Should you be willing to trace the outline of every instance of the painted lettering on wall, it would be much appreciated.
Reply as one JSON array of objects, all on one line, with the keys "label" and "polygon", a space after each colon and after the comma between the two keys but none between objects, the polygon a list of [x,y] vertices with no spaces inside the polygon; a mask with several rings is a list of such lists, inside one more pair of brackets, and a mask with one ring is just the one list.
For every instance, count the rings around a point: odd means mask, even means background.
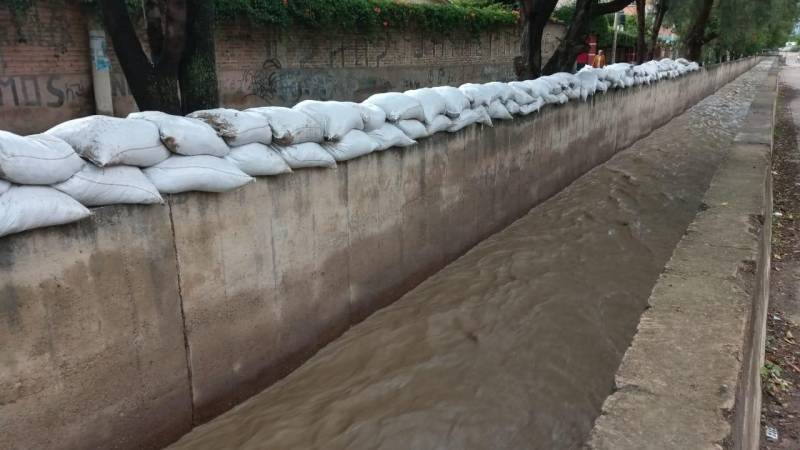
[{"label": "painted lettering on wall", "polygon": [[78,103],[82,105],[91,101],[91,87],[88,79],[84,80],[79,77],[55,74],[49,75],[35,75],[0,77],[0,108],[4,109],[22,107],[39,107],[58,108]]}]

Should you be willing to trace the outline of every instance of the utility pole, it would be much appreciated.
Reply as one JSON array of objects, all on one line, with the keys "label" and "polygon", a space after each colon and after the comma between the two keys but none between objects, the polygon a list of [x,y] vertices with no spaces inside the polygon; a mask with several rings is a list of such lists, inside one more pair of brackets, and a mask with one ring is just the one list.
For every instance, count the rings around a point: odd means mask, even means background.
[{"label": "utility pole", "polygon": [[614,15],[613,30],[614,30],[613,34],[613,38],[612,53],[611,60],[612,64],[616,62],[617,40],[618,28],[618,22],[619,14],[615,13]]}]

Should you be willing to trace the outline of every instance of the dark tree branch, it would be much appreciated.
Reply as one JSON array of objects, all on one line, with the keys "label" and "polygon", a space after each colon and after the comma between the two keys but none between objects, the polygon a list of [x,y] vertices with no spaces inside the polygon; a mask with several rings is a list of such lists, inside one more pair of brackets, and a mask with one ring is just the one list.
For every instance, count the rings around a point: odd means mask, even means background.
[{"label": "dark tree branch", "polygon": [[635,1],[633,0],[614,0],[604,3],[596,3],[594,7],[592,12],[593,16],[599,16],[614,13],[619,11],[623,9]]},{"label": "dark tree branch", "polygon": [[[166,12],[164,46],[157,67],[158,71],[177,71],[186,43],[186,21],[187,15],[186,0],[167,0]],[[210,34],[214,30],[208,30]]]},{"label": "dark tree branch", "polygon": [[656,6],[656,14],[653,25],[651,36],[651,41],[648,56],[649,59],[654,59],[656,47],[658,43],[658,36],[665,16],[669,6],[669,0],[659,0]]},{"label": "dark tree branch", "polygon": [[645,36],[645,30],[646,26],[645,19],[645,0],[635,0],[637,13],[637,35],[636,58],[637,64],[643,64],[647,50]]},{"label": "dark tree branch", "polygon": [[163,47],[164,40],[163,27],[163,2],[159,0],[147,0],[145,7],[146,28],[151,56],[151,61],[157,66]]}]

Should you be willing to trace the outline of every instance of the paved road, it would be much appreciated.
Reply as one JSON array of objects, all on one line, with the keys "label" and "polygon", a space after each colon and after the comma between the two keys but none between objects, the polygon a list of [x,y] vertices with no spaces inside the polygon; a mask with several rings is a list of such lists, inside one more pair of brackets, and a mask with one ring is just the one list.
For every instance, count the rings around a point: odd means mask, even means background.
[{"label": "paved road", "polygon": [[767,76],[764,67],[758,67],[584,176],[504,230],[486,240],[390,306],[357,325],[285,379],[230,412],[193,431],[171,448],[178,449],[280,449],[287,448],[362,449],[504,448],[571,449],[581,446],[613,385],[613,376],[631,339],[655,281],[700,205],[701,197],[747,111],[756,86]]}]

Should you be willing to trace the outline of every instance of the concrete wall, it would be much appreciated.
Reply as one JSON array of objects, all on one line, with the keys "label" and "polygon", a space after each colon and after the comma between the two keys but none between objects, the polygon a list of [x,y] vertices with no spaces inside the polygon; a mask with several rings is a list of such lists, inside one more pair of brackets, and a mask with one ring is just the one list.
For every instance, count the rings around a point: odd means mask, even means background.
[{"label": "concrete wall", "polygon": [[[480,34],[460,33],[445,35],[390,29],[372,34],[324,32],[296,28],[289,30],[260,26],[244,19],[218,25],[216,39],[216,52],[221,100],[224,106],[236,108],[267,105],[292,105],[305,98],[361,101],[372,93],[428,86],[513,79],[513,60],[519,53],[519,30],[514,26]],[[80,2],[65,2],[58,0],[40,0],[33,3],[28,13],[15,19],[8,8],[0,7],[0,129],[21,133],[41,132],[61,121],[95,113],[88,32],[91,12],[82,10]],[[124,116],[137,109],[108,39],[111,64],[111,85],[115,115]],[[552,53],[565,30],[564,25],[550,24],[545,31],[543,46],[545,56]]]},{"label": "concrete wall", "polygon": [[706,207],[689,227],[655,287],[649,301],[651,307],[642,316],[637,333],[616,375],[616,392],[605,401],[602,414],[595,423],[589,448],[615,450],[720,448],[753,450],[759,448],[761,409],[760,369],[764,362],[767,305],[769,294],[772,200],[771,155],[777,80],[777,71],[774,67],[757,95],[725,162],[718,168],[703,202]]},{"label": "concrete wall", "polygon": [[392,149],[340,164],[336,170],[301,170],[285,176],[263,178],[237,191],[225,194],[194,193],[170,197],[167,206],[99,208],[93,218],[79,224],[36,230],[0,240],[0,340],[14,344],[0,347],[0,448],[148,448],[164,444],[274,382],[360,319],[395,299],[486,237],[499,230],[583,174],[749,68],[756,60],[745,60],[655,85],[600,95],[587,103],[574,102],[491,127],[473,127],[455,134],[440,134],[407,149]]}]

